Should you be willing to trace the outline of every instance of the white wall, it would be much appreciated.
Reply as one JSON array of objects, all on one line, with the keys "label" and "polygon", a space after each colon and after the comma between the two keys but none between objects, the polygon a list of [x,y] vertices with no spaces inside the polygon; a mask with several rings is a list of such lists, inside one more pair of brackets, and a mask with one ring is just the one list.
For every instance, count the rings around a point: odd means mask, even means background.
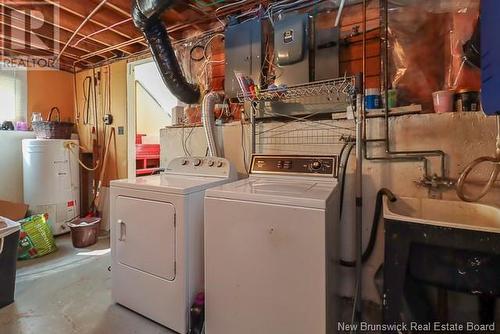
[{"label": "white wall", "polygon": [[4,131],[0,131],[0,199],[18,203],[23,203],[23,168],[22,145],[22,139],[31,139],[35,137],[33,132]]},{"label": "white wall", "polygon": [[[480,156],[492,156],[495,151],[495,143],[496,131],[494,118],[488,118],[479,113],[453,113],[451,114],[429,114],[405,116],[391,119],[391,138],[394,149],[405,150],[440,149],[447,153],[447,168],[450,177],[456,179],[467,163]],[[363,201],[364,247],[367,245],[374,209],[376,192],[383,187],[391,189],[396,195],[422,198],[428,196],[427,190],[416,186],[415,182],[423,176],[422,164],[410,162],[365,162],[363,168]],[[162,130],[162,163],[164,167],[173,157],[184,156],[184,146],[194,155],[205,155],[206,142],[202,128],[195,128],[191,133],[191,128],[169,128]],[[342,258],[352,259],[354,254],[354,191],[352,173],[347,178],[345,209],[346,214],[342,223],[341,241],[342,245]],[[371,259],[365,264],[363,281],[364,299],[380,302],[373,280],[375,272],[383,261],[383,225],[381,225],[375,250]],[[258,148],[259,153],[270,154],[338,154],[340,145],[306,145],[302,144],[288,145],[278,143],[274,145],[266,145]],[[240,173],[244,173],[241,139],[241,128],[239,122],[223,126],[225,154],[237,166]],[[353,270],[345,269],[342,276],[343,294],[350,295],[354,286]],[[369,120],[368,137],[373,138],[382,135],[384,129],[382,119]],[[495,188],[482,202],[500,207],[500,179]],[[353,125],[352,121],[325,121],[324,123],[336,126],[343,129],[351,129]],[[443,193],[445,199],[459,200],[453,190]],[[487,173],[483,172],[474,176],[476,182],[484,181]],[[437,172],[439,166],[436,159],[431,159],[432,170]],[[275,123],[269,123],[264,126],[265,130],[280,125]],[[354,168],[355,159],[353,154],[349,170]],[[295,124],[296,127],[311,127],[311,124]],[[337,134],[351,130],[330,130]],[[378,153],[371,148],[369,154]],[[317,126],[317,129],[324,129],[324,126]],[[248,137],[245,141],[248,150]],[[384,150],[378,150],[382,155]]]},{"label": "white wall", "polygon": [[[171,109],[177,105],[178,105],[178,101],[176,97],[170,92],[164,83],[157,68],[155,63],[152,61],[147,63],[135,66],[134,70],[135,80],[140,82],[146,89],[159,103],[163,109],[166,114],[171,116]],[[163,124],[163,126],[171,125],[171,123],[167,124]]]},{"label": "white wall", "polygon": [[143,143],[159,143],[160,128],[171,124],[171,118],[144,88],[136,81],[136,101],[137,121],[136,128],[137,134],[144,134],[147,136],[143,138]]}]

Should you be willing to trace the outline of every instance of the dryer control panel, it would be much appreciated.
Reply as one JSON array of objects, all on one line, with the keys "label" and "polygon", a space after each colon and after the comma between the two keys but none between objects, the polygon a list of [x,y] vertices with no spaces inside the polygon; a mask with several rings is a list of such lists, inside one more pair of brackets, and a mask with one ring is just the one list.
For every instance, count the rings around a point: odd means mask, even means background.
[{"label": "dryer control panel", "polygon": [[232,164],[226,159],[218,157],[181,157],[175,159],[170,162],[164,174],[188,175],[201,176],[230,177],[236,176],[236,170]]},{"label": "dryer control panel", "polygon": [[337,177],[337,156],[285,156],[263,155],[254,155],[252,159],[251,174],[272,174],[295,175],[309,175],[314,176]]}]

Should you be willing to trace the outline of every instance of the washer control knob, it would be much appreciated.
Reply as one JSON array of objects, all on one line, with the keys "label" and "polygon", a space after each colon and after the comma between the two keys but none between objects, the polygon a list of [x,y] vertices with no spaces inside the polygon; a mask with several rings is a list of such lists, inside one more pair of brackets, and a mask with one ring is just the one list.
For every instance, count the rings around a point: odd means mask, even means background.
[{"label": "washer control knob", "polygon": [[218,161],[217,163],[217,167],[220,168],[224,166],[222,165],[224,165],[222,161]]},{"label": "washer control knob", "polygon": [[216,163],[212,160],[211,159],[208,163],[209,168],[210,167],[213,167],[215,164]]},{"label": "washer control knob", "polygon": [[195,167],[196,166],[200,166],[202,162],[200,159],[194,159],[193,163]]},{"label": "washer control knob", "polygon": [[182,160],[181,165],[185,166],[189,164],[189,161],[187,159],[183,159],[185,160]]},{"label": "washer control knob", "polygon": [[319,161],[313,161],[311,164],[311,168],[314,170],[318,170],[322,167],[322,163]]}]

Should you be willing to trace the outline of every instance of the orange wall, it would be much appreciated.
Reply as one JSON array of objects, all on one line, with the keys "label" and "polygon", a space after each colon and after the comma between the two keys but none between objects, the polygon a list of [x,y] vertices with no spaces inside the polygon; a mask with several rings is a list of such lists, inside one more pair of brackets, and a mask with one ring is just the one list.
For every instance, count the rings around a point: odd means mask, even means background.
[{"label": "orange wall", "polygon": [[74,91],[73,74],[68,72],[60,71],[29,70],[27,75],[28,87],[28,120],[31,120],[31,114],[34,112],[40,112],[45,120],[52,107],[58,107],[61,113],[61,120],[74,122]]}]

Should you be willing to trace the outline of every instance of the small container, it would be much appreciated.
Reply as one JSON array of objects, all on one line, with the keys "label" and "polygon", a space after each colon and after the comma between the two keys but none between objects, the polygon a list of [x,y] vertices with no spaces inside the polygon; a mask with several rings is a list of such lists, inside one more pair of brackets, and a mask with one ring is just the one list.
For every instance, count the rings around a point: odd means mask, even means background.
[{"label": "small container", "polygon": [[395,89],[389,89],[387,93],[388,99],[387,97],[387,102],[388,108],[396,108],[398,103],[397,94],[397,90]]},{"label": "small container", "polygon": [[370,88],[365,90],[365,108],[368,109],[380,109],[381,107],[381,102],[380,89],[376,88]]},{"label": "small container", "polygon": [[21,121],[17,121],[15,127],[17,132],[18,131],[29,131],[29,126],[27,122]]},{"label": "small container", "polygon": [[475,112],[480,111],[480,92],[466,89],[463,89],[458,91],[455,95],[455,111],[460,112]]},{"label": "small container", "polygon": [[443,90],[441,91],[437,91],[432,94],[433,97],[434,109],[436,113],[440,113],[453,112],[454,96],[454,91],[448,90]]},{"label": "small container", "polygon": [[97,243],[100,227],[101,218],[92,217],[94,218],[82,218],[78,219],[76,223],[69,223],[68,226],[71,231],[71,235],[73,246],[76,248],[85,248],[93,245]]},{"label": "small container", "polygon": [[42,114],[38,112],[35,112],[33,113],[32,114],[31,122],[33,123],[34,122],[42,122],[43,120]]}]

